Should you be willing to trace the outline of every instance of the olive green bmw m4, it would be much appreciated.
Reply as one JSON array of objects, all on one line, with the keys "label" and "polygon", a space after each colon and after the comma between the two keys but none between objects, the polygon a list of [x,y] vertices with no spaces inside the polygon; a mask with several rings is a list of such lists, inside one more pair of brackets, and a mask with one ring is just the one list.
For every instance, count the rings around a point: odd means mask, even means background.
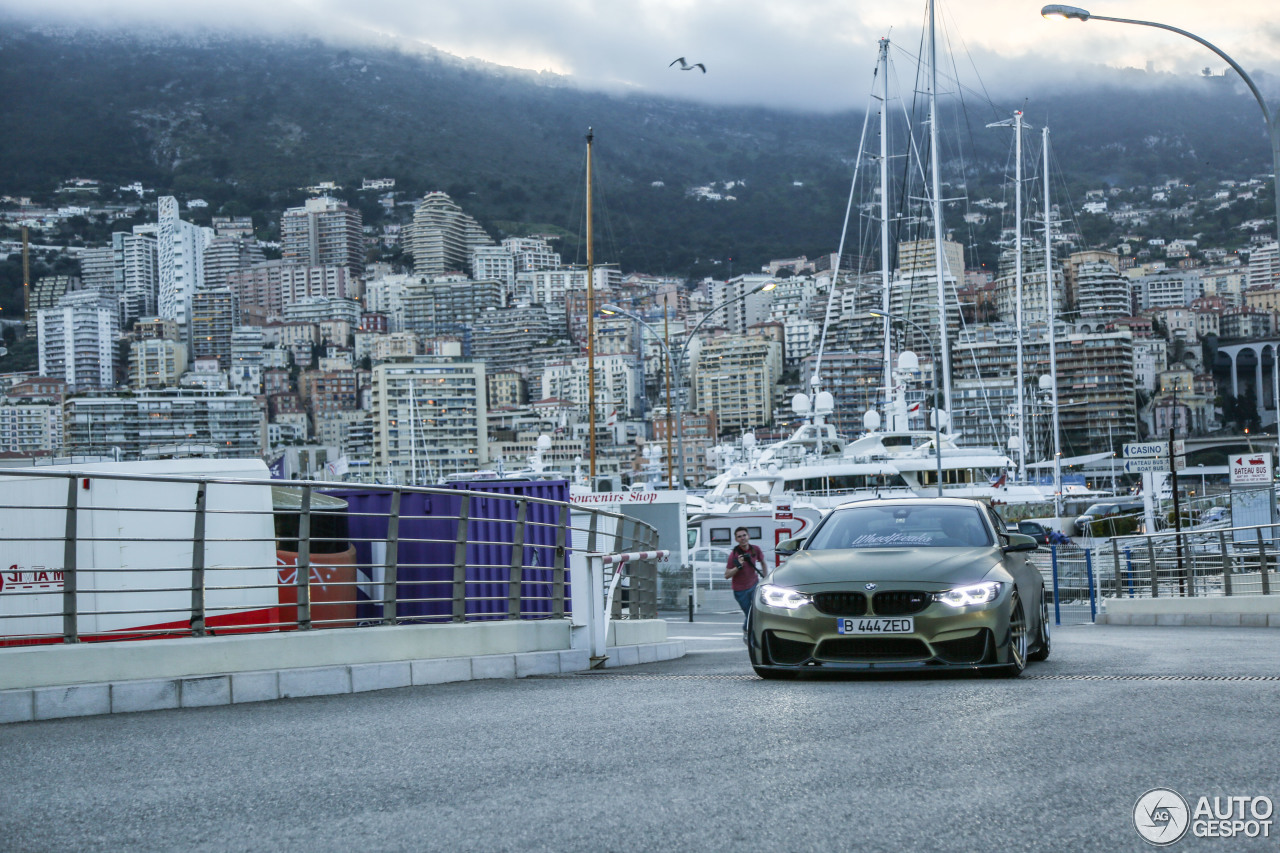
[{"label": "olive green bmw m4", "polygon": [[748,646],[753,668],[764,679],[822,670],[920,670],[932,668],[983,669],[1010,676],[1020,676],[1029,660],[1045,660],[1051,648],[1045,581],[1025,553],[1038,548],[1032,536],[1009,532],[1000,517],[982,502],[962,499],[909,498],[855,502],[833,509],[807,538],[779,544],[778,553],[791,555],[757,586],[749,619]]}]

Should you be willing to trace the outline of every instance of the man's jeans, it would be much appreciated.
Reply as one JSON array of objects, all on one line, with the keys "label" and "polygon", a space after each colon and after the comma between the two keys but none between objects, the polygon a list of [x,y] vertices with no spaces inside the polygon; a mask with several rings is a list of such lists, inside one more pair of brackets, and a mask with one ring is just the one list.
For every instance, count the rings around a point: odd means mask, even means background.
[{"label": "man's jeans", "polygon": [[743,629],[745,630],[747,626],[747,621],[751,608],[752,600],[756,587],[754,586],[745,590],[734,590],[733,593],[736,600],[744,613]]}]

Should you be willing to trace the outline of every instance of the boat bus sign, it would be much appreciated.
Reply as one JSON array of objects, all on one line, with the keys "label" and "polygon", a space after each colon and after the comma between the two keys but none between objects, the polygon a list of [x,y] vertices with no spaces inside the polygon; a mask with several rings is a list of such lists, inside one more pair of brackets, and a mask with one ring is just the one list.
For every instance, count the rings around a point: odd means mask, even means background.
[{"label": "boat bus sign", "polygon": [[[1167,458],[1169,454],[1169,441],[1153,441],[1151,442],[1130,442],[1123,445],[1123,459]],[[1174,456],[1181,456],[1185,454],[1185,440],[1174,440],[1173,445]]]},{"label": "boat bus sign", "polygon": [[[1170,471],[1170,460],[1166,457],[1151,457],[1149,458],[1130,458],[1124,460],[1123,466],[1126,473],[1153,473]],[[1172,470],[1181,471],[1186,470],[1186,456],[1176,456],[1173,461]]]},{"label": "boat bus sign", "polygon": [[793,512],[790,504],[775,504],[774,519],[777,520],[789,520],[793,519]]},{"label": "boat bus sign", "polygon": [[1254,485],[1258,484],[1269,485],[1273,478],[1271,462],[1271,455],[1268,452],[1229,456],[1229,484],[1234,485]]}]

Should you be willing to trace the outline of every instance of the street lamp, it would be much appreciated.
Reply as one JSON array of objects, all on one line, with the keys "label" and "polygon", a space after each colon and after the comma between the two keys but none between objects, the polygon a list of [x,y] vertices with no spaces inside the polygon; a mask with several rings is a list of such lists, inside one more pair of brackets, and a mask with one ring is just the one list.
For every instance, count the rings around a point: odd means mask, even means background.
[{"label": "street lamp", "polygon": [[937,356],[937,351],[932,338],[924,328],[914,321],[908,318],[881,311],[869,311],[871,316],[909,324],[917,330],[930,346],[933,362],[934,381],[935,391],[932,409],[935,437],[935,453],[937,461],[937,485],[938,497],[943,497],[943,481],[941,455],[942,451],[940,440],[940,425],[941,419],[938,408],[938,394],[941,390],[941,365]]},{"label": "street lamp", "polygon": [[693,327],[687,334],[685,342],[674,356],[665,342],[649,324],[636,314],[611,304],[603,305],[599,311],[607,316],[618,315],[632,319],[651,332],[666,354],[671,372],[675,379],[676,391],[675,399],[677,448],[680,484],[682,489],[687,487],[685,476],[685,458],[683,440],[683,403],[681,393],[682,365],[689,346],[698,331],[710,318],[713,314],[750,296],[763,291],[769,291],[777,287],[777,282],[767,281],[733,298],[714,306],[708,310],[700,322]]},{"label": "street lamp", "polygon": [[1153,22],[1093,15],[1085,9],[1069,5],[1051,4],[1043,7],[1041,13],[1043,17],[1085,21],[1094,20],[1139,25],[1171,31],[1188,38],[1208,48],[1225,61],[1237,72],[1253,94],[1261,109],[1268,132],[1273,160],[1273,184],[1275,196],[1277,239],[1280,246],[1280,131],[1266,102],[1252,79],[1238,63],[1216,46],[1199,36],[1169,25]]}]

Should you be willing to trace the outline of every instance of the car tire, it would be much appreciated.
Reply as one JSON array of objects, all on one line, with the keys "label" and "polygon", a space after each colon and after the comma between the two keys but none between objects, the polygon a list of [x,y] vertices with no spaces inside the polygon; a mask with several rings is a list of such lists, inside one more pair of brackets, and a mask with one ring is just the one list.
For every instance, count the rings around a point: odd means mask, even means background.
[{"label": "car tire", "polygon": [[766,662],[763,647],[754,645],[750,641],[754,635],[754,625],[751,616],[749,614],[747,632],[749,658],[755,672],[760,678],[768,680],[789,680],[794,678],[797,673],[790,671],[773,669],[763,666]]},{"label": "car tire", "polygon": [[1051,645],[1051,640],[1049,622],[1048,601],[1047,596],[1042,590],[1041,613],[1040,625],[1035,650],[1028,653],[1028,660],[1037,662],[1046,660],[1050,657]]},{"label": "car tire", "polygon": [[1006,677],[1013,678],[1019,677],[1025,669],[1027,660],[1027,629],[1025,612],[1020,598],[1015,591],[1011,604],[1008,645],[1009,651],[1009,662],[999,670],[1000,674]]}]

